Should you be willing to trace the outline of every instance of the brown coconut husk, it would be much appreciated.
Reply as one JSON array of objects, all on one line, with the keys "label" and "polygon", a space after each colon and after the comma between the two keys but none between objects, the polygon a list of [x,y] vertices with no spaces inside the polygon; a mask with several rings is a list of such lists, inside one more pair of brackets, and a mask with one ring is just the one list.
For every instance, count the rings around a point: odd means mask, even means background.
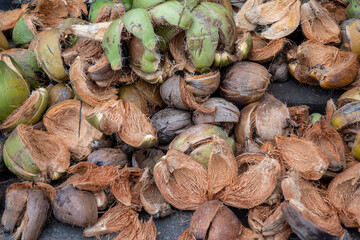
[{"label": "brown coconut husk", "polygon": [[303,136],[304,133],[308,126],[307,121],[307,119],[309,115],[309,111],[310,107],[306,105],[302,105],[300,106],[288,107],[288,108],[290,115],[290,119],[297,125],[292,127],[294,128],[290,130],[292,133],[300,137]]},{"label": "brown coconut husk", "polygon": [[256,207],[249,210],[248,217],[248,222],[252,230],[262,234],[262,235],[267,237],[271,236],[275,236],[285,231],[287,232],[290,227],[287,223],[282,213],[281,208],[281,204],[279,203],[273,206],[269,206],[261,205]]},{"label": "brown coconut husk", "polygon": [[[329,163],[325,155],[317,145],[310,141],[305,139],[301,139],[296,137],[287,137],[275,136],[276,146],[279,151],[281,157],[287,169],[293,169],[299,172],[300,176],[306,179],[313,180],[319,180],[326,171],[328,167]],[[306,149],[306,151],[303,150]]]},{"label": "brown coconut husk", "polygon": [[330,124],[324,117],[323,117],[304,132],[304,138],[311,141],[317,145],[323,153],[329,163],[328,169],[335,172],[342,171],[346,167],[345,154],[345,150],[344,145],[342,139],[340,135]]},{"label": "brown coconut husk", "polygon": [[121,203],[126,206],[130,206],[131,204],[131,197],[130,186],[129,182],[130,172],[127,167],[126,167],[118,171],[118,176],[111,184],[111,191],[115,198],[115,199]]},{"label": "brown coconut husk", "polygon": [[324,8],[326,8],[331,18],[334,19],[340,26],[346,19],[347,21],[346,14],[346,9],[347,5],[343,2],[341,1],[323,0],[321,2],[321,3]]},{"label": "brown coconut husk", "polygon": [[272,40],[269,42],[267,42],[259,37],[254,36],[252,39],[253,43],[253,45],[252,49],[249,53],[248,58],[248,60],[257,62],[261,63],[265,63],[269,62],[279,55],[287,43],[287,40],[283,39],[276,39]]},{"label": "brown coconut husk", "polygon": [[303,179],[293,172],[292,172],[281,182],[282,189],[285,199],[289,200],[293,207],[295,207],[301,214],[304,217],[320,228],[333,235],[338,236],[343,234],[344,230],[341,225],[335,210],[329,202],[326,191],[324,189],[317,187],[312,183]]},{"label": "brown coconut husk", "polygon": [[70,164],[70,153],[66,147],[59,138],[59,137],[51,135],[46,132],[38,130],[34,130],[31,126],[20,124],[16,129],[20,138],[30,153],[36,165],[39,169],[41,171],[41,175],[44,177],[45,181],[49,181],[59,175],[65,172],[69,168]]},{"label": "brown coconut husk", "polygon": [[262,2],[261,0],[248,0],[250,1],[246,1],[245,3],[238,12],[235,17],[236,27],[236,29],[239,34],[244,33],[255,30],[256,26],[256,24],[253,24],[249,22],[245,16],[246,12],[247,12],[251,9],[263,3]]},{"label": "brown coconut husk", "polygon": [[193,65],[191,61],[188,61],[185,50],[185,33],[186,32],[182,31],[181,32],[172,38],[169,43],[169,48],[170,52],[177,63],[176,69],[177,67],[179,70],[183,70],[185,68],[188,72],[193,73],[195,73],[196,69]]},{"label": "brown coconut husk", "polygon": [[238,240],[264,240],[264,237],[260,234],[248,228],[244,227],[243,227],[241,231],[241,234],[235,239]]},{"label": "brown coconut husk", "polygon": [[105,54],[103,54],[100,58],[96,60],[92,66],[89,66],[88,71],[89,78],[93,81],[99,86],[104,88],[108,87],[119,79],[121,74],[121,71],[113,71],[110,64],[107,59]]},{"label": "brown coconut husk", "polygon": [[199,75],[193,75],[187,74],[185,75],[186,87],[199,101],[203,98],[207,98],[217,90],[220,84],[221,75],[219,70],[215,70],[208,73]]},{"label": "brown coconut husk", "polygon": [[118,99],[117,98],[117,90],[114,88],[108,87],[110,88],[101,88],[89,80],[90,79],[86,76],[86,72],[89,67],[89,64],[80,58],[76,58],[70,69],[70,78],[74,88],[78,96],[85,102],[90,105],[94,107],[102,103]]},{"label": "brown coconut husk", "polygon": [[224,139],[214,136],[212,139],[212,149],[210,154],[210,158],[208,164],[208,192],[213,196],[221,191],[226,187],[232,184],[233,180],[238,176],[237,167],[237,163],[232,149],[228,143]]},{"label": "brown coconut husk", "polygon": [[330,203],[337,209],[341,222],[347,227],[360,227],[359,210],[359,201],[360,197],[358,188],[359,182],[359,178],[360,164],[357,162],[343,172],[337,175],[331,182],[328,187],[328,194]]},{"label": "brown coconut husk", "polygon": [[96,18],[94,22],[94,23],[105,22],[111,22],[117,19],[122,17],[125,13],[125,9],[122,3],[118,3],[113,6],[106,6],[101,9]]},{"label": "brown coconut husk", "polygon": [[82,16],[83,15],[88,15],[88,12],[87,7],[83,0],[66,0],[68,9],[69,11],[69,17],[73,18],[77,18]]},{"label": "brown coconut husk", "polygon": [[101,43],[97,41],[85,39],[86,38],[82,38],[77,41],[77,42],[72,48],[66,49],[66,50],[62,52],[62,55],[64,62],[67,66],[71,66],[74,62],[77,56],[80,56],[83,60],[92,61],[93,59],[97,59],[101,57],[102,56],[104,52],[101,46]]},{"label": "brown coconut husk", "polygon": [[100,140],[102,137],[102,133],[88,123],[85,118],[93,110],[88,105],[82,104],[77,100],[65,100],[50,108],[43,117],[43,122],[47,130],[50,134],[58,136],[63,144],[69,149],[75,159],[80,160],[88,156],[92,152],[91,145],[94,140]]},{"label": "brown coconut husk", "polygon": [[30,4],[23,4],[20,8],[9,11],[0,11],[0,31],[4,31],[9,29],[14,28],[14,27],[17,22],[24,14],[28,9],[29,5]]},{"label": "brown coconut husk", "polygon": [[[253,136],[256,131],[254,124],[255,124],[255,114],[256,110],[260,103],[261,102],[255,102],[248,105],[241,110],[240,115],[240,120],[235,129],[235,135],[236,139],[240,144],[244,144],[247,138],[248,139],[253,140]],[[257,144],[259,143],[254,142]]]},{"label": "brown coconut husk", "polygon": [[340,38],[340,34],[341,30],[337,22],[333,19],[331,17],[328,11],[318,3],[313,0],[309,1],[301,6],[301,24],[302,30],[305,36],[309,39],[313,41],[318,42],[325,44],[330,43],[339,43],[341,42]]},{"label": "brown coconut husk", "polygon": [[[45,27],[54,28],[60,25],[64,19],[68,17],[69,15],[69,10],[67,6],[67,2],[65,1],[51,0],[41,0],[37,1],[37,6],[34,10],[29,13],[36,19]],[[56,9],[56,11],[53,10]]]},{"label": "brown coconut husk", "polygon": [[230,185],[221,193],[220,198],[225,204],[235,207],[240,208],[244,208],[248,209],[256,206],[262,203],[271,195],[275,188],[277,184],[278,175],[279,175],[281,171],[281,167],[278,161],[269,157],[264,155],[262,160],[259,164],[250,165],[246,171],[236,177],[231,185]]},{"label": "brown coconut husk", "polygon": [[15,183],[10,185],[6,190],[6,194],[7,194],[14,189],[25,189],[23,190],[37,189],[42,191],[46,194],[49,199],[51,203],[53,203],[56,196],[56,190],[50,185],[45,183],[39,182],[34,183],[32,182],[24,182],[20,183]]},{"label": "brown coconut husk", "polygon": [[146,212],[155,217],[164,217],[169,215],[174,212],[171,208],[170,204],[166,202],[158,188],[151,173],[149,168],[146,168],[142,175],[140,182],[141,181],[143,181],[143,185],[140,191],[140,200],[143,207]]},{"label": "brown coconut husk", "polygon": [[191,157],[177,150],[169,150],[167,153],[154,168],[154,178],[157,185],[164,198],[173,206],[179,209],[188,210],[194,210],[203,203],[208,200],[207,195],[208,184],[207,181],[207,172],[203,165],[198,162]]}]

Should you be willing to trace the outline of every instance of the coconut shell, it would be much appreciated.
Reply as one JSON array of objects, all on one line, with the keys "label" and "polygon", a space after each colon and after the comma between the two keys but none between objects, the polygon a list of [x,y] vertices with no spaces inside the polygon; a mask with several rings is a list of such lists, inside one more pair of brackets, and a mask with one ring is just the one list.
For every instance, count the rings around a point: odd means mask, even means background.
[{"label": "coconut shell", "polygon": [[171,54],[174,58],[177,63],[177,67],[179,70],[183,70],[184,68],[191,73],[195,73],[195,68],[191,61],[188,61],[186,56],[185,49],[185,33],[186,32],[182,31],[181,32],[172,38],[169,43],[169,49]]},{"label": "coconut shell", "polygon": [[121,149],[107,148],[101,148],[93,152],[87,157],[87,161],[94,164],[98,166],[118,166],[122,168],[129,163],[128,158],[127,160],[127,155],[120,150]]},{"label": "coconut shell", "polygon": [[259,64],[251,62],[242,61],[236,63],[229,67],[228,67],[220,86],[220,94],[228,101],[233,102],[237,107],[242,107],[250,103],[258,100],[262,97],[265,92],[270,81],[271,76],[265,68]]},{"label": "coconut shell", "polygon": [[262,160],[258,164],[250,165],[246,171],[238,175],[233,181],[220,195],[220,199],[226,204],[235,207],[240,208],[244,208],[248,209],[256,206],[262,203],[271,195],[275,188],[277,184],[278,175],[279,175],[281,171],[281,167],[278,161],[269,157],[264,155]]},{"label": "coconut shell", "polygon": [[105,191],[97,191],[99,192],[94,192],[93,194],[96,199],[97,207],[99,211],[105,210],[110,204],[111,202],[111,197],[109,197]]},{"label": "coconut shell", "polygon": [[287,40],[283,39],[276,39],[269,42],[267,42],[264,40],[258,37],[254,37],[252,38],[253,42],[253,46],[248,56],[248,60],[261,63],[265,63],[269,62],[277,56],[278,56],[287,43]]},{"label": "coconut shell", "polygon": [[90,66],[88,69],[89,78],[93,81],[100,87],[108,87],[113,83],[119,80],[120,78],[121,72],[119,71],[113,71],[110,64],[107,59],[105,55],[103,54],[99,59],[95,61],[94,65]]},{"label": "coconut shell", "polygon": [[[326,157],[319,147],[311,141],[294,137],[287,137],[275,136],[276,146],[279,151],[280,155],[288,169],[291,168],[299,172],[301,177],[311,180],[319,180],[326,171],[328,167],[329,163]],[[308,151],[304,151],[305,148]]]},{"label": "coconut shell", "polygon": [[220,71],[216,70],[215,70],[208,73],[199,75],[191,75],[187,74],[185,77],[186,84],[186,88],[196,97],[198,97],[202,98],[207,97],[214,93],[218,88],[220,84],[220,77],[221,79]]},{"label": "coconut shell", "polygon": [[154,169],[154,177],[156,184],[164,198],[173,206],[179,209],[188,210],[195,210],[202,204],[208,200],[207,195],[208,184],[207,181],[207,173],[205,168],[199,163],[191,157],[177,150],[169,150],[166,156],[163,157],[156,165]]},{"label": "coconut shell", "polygon": [[287,59],[285,55],[283,54],[281,54],[275,58],[270,64],[269,69],[269,71],[272,75],[272,82],[285,82],[289,80],[290,78],[290,74],[288,70]]},{"label": "coconut shell", "polygon": [[135,152],[132,156],[132,166],[135,167],[142,169],[149,168],[151,174],[153,171],[153,169],[156,164],[160,159],[162,157],[165,155],[161,150],[153,148],[145,150],[139,150]]},{"label": "coconut shell", "polygon": [[205,203],[200,206],[194,213],[192,217],[190,225],[189,230],[195,239],[232,239],[236,239],[237,235],[241,232],[242,226],[241,222],[233,212],[221,202],[218,200],[213,200]]},{"label": "coconut shell", "polygon": [[171,108],[168,108],[161,110],[152,116],[151,119],[153,125],[157,133],[158,140],[160,145],[166,145],[170,143],[174,138],[186,129],[192,125],[191,117],[191,113],[187,111],[180,110]]},{"label": "coconut shell", "polygon": [[304,134],[304,138],[313,142],[317,145],[326,157],[326,158],[329,163],[328,169],[335,172],[341,171],[345,168],[346,164],[345,159],[345,149],[340,134],[327,122],[325,118],[321,118],[319,122],[318,120],[311,128],[307,129]]},{"label": "coconut shell", "polygon": [[112,6],[104,6],[98,13],[95,20],[93,21],[94,23],[105,22],[110,22],[122,17],[125,13],[125,9],[122,3],[117,3],[119,4],[115,4]]},{"label": "coconut shell", "polygon": [[50,89],[49,92],[49,100],[48,105],[49,107],[54,105],[62,101],[66,100],[73,99],[75,96],[72,89],[69,85],[61,83],[59,84],[57,84]]},{"label": "coconut shell", "polygon": [[81,160],[87,157],[92,152],[91,145],[94,140],[100,140],[103,134],[93,127],[86,121],[85,117],[90,114],[91,109],[88,105],[79,103],[81,101],[73,100],[65,100],[49,109],[42,119],[47,131],[51,134],[58,136],[66,147],[69,149],[75,159]]},{"label": "coconut shell", "polygon": [[329,185],[328,190],[328,194],[330,202],[338,211],[341,222],[347,227],[360,227],[358,203],[359,196],[357,184],[358,178],[358,173],[360,169],[360,164],[356,163],[347,169],[343,172],[339,174],[333,179]]},{"label": "coconut shell", "polygon": [[289,201],[292,206],[298,211],[300,215],[312,224],[302,223],[302,218],[298,218],[299,223],[295,227],[293,223],[289,218],[289,213],[282,207],[283,214],[294,231],[296,233],[303,231],[303,228],[313,228],[309,225],[314,225],[323,230],[322,231],[335,236],[339,236],[343,234],[344,230],[341,225],[335,210],[330,204],[325,190],[317,187],[312,183],[300,178],[296,173],[292,172],[284,178],[281,184],[282,189],[285,199]]}]

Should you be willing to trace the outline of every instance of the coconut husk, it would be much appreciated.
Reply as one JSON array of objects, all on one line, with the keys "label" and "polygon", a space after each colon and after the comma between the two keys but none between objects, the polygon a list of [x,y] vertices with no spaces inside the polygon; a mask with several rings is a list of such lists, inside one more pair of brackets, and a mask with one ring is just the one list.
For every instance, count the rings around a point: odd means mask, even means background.
[{"label": "coconut husk", "polygon": [[17,22],[24,14],[28,9],[29,5],[30,4],[23,4],[20,8],[9,11],[0,11],[0,31],[4,31],[9,29],[14,28],[14,27]]},{"label": "coconut husk", "polygon": [[88,156],[91,152],[91,145],[94,140],[100,140],[103,134],[88,123],[85,118],[93,110],[88,105],[79,103],[81,101],[73,100],[67,100],[61,102],[49,109],[43,117],[43,122],[47,131],[51,134],[59,137],[61,141],[70,151],[75,159],[80,160]]},{"label": "coconut husk", "polygon": [[333,99],[329,99],[327,102],[326,109],[326,119],[330,124],[330,121],[335,112],[336,112],[337,108],[334,103]]},{"label": "coconut husk", "polygon": [[[281,185],[284,196],[290,203],[302,216],[315,225],[330,234],[335,236],[339,236],[343,234],[344,230],[341,225],[335,210],[330,204],[325,190],[316,186],[312,183],[301,178],[296,173],[292,172],[282,181]],[[296,233],[307,227],[306,225],[300,224],[295,228],[291,221],[289,223]],[[283,210],[286,219],[289,220],[289,215],[285,214],[284,209]]]},{"label": "coconut husk", "polygon": [[130,186],[129,181],[130,173],[127,167],[125,167],[118,172],[118,176],[111,184],[111,191],[114,196],[116,199],[118,201],[124,205],[126,206],[130,206],[131,204],[131,199]]},{"label": "coconut husk", "polygon": [[234,180],[232,184],[227,187],[220,195],[220,199],[226,204],[235,207],[240,208],[244,208],[248,209],[256,206],[262,203],[271,195],[275,188],[277,184],[278,175],[279,175],[281,171],[281,167],[278,161],[269,157],[264,155],[262,160],[257,164],[250,165],[246,171],[238,175]]},{"label": "coconut husk", "polygon": [[324,8],[326,8],[331,18],[335,20],[339,25],[342,24],[346,19],[347,21],[346,14],[346,4],[340,1],[332,1],[322,0],[321,3]]},{"label": "coconut husk", "polygon": [[221,191],[228,186],[232,184],[233,180],[237,177],[238,173],[237,172],[237,163],[232,149],[229,145],[224,139],[214,136],[212,139],[212,148],[208,165],[208,192],[213,196]]},{"label": "coconut husk", "polygon": [[257,233],[249,228],[243,227],[241,231],[241,234],[235,239],[238,240],[264,240],[264,238],[261,234]]},{"label": "coconut husk", "polygon": [[153,216],[157,218],[160,217],[164,217],[169,215],[174,212],[171,208],[170,204],[166,202],[158,188],[150,171],[151,168],[146,168],[142,175],[141,180],[139,181],[143,181],[143,185],[139,193],[141,204],[146,212]]},{"label": "coconut husk", "polygon": [[195,68],[192,63],[192,62],[187,60],[185,49],[185,33],[186,32],[182,31],[181,32],[172,38],[169,43],[169,48],[170,52],[177,63],[176,67],[178,70],[182,70],[185,68],[188,72],[193,73],[195,73]]},{"label": "coconut husk", "polygon": [[243,147],[240,149],[243,150],[239,152],[240,154],[243,153],[258,153],[260,151],[260,147],[259,144],[258,144],[254,141],[248,138],[246,138],[244,142]]},{"label": "coconut husk", "polygon": [[240,221],[234,213],[227,207],[223,203],[218,200],[212,200],[214,201],[209,201],[201,205],[194,213],[192,217],[189,229],[190,232],[189,237],[193,235],[195,239],[235,239],[241,231],[243,227]]},{"label": "coconut husk", "polygon": [[132,156],[132,165],[133,167],[137,167],[141,169],[149,168],[150,173],[152,174],[153,170],[153,169],[156,164],[165,154],[161,150],[152,148],[151,149],[143,150],[144,149],[136,151]]},{"label": "coconut husk", "polygon": [[[281,158],[282,158],[287,169],[293,169],[299,173],[301,177],[311,180],[319,180],[326,171],[328,167],[329,163],[326,157],[319,147],[311,141],[294,137],[287,137],[275,136],[276,146],[279,151]],[[304,151],[305,148],[308,151]]]},{"label": "coconut husk", "polygon": [[255,30],[256,26],[256,24],[253,24],[249,22],[245,16],[246,12],[247,12],[251,9],[256,7],[257,6],[262,4],[262,0],[249,0],[251,1],[246,1],[245,3],[238,12],[235,17],[236,27],[237,32],[241,34],[246,32]]},{"label": "coconut husk", "polygon": [[77,42],[72,48],[66,49],[66,50],[62,52],[62,57],[64,61],[64,62],[67,66],[71,66],[74,62],[77,56],[80,56],[83,60],[92,61],[99,58],[103,55],[104,52],[101,46],[101,43],[93,40],[90,40],[82,38],[77,41]]},{"label": "coconut husk", "polygon": [[308,67],[304,65],[300,64],[300,62],[295,62],[291,61],[288,66],[290,70],[290,74],[291,72],[291,68],[293,68],[293,74],[292,74],[296,80],[297,80],[301,83],[304,83],[310,85],[315,86],[319,85],[319,82],[317,80],[310,77],[310,71]]},{"label": "coconut husk", "polygon": [[278,235],[278,234],[288,230],[291,227],[287,223],[282,213],[281,208],[281,204],[279,203],[273,206],[269,206],[261,205],[256,207],[249,210],[248,217],[248,222],[252,230],[262,234],[262,235],[267,237],[272,236]]},{"label": "coconut husk", "polygon": [[309,111],[310,107],[306,105],[302,105],[300,106],[288,107],[288,109],[290,114],[290,118],[296,125],[292,131],[291,132],[296,135],[300,137],[303,136],[304,133],[308,126],[307,122],[309,115]]},{"label": "coconut husk", "polygon": [[203,203],[208,200],[207,195],[208,184],[207,181],[207,173],[205,167],[191,157],[177,150],[169,150],[167,153],[154,168],[154,177],[156,184],[164,198],[173,206],[179,209],[188,210],[194,210]]},{"label": "coconut husk", "polygon": [[[247,138],[248,139],[252,141],[253,141],[253,135],[255,134],[256,130],[254,125],[255,121],[255,114],[256,110],[260,103],[261,102],[255,102],[248,105],[241,110],[240,115],[240,120],[235,129],[235,135],[236,139],[240,144],[244,144]],[[254,141],[258,146],[259,144]]]},{"label": "coconut husk", "polygon": [[90,67],[85,61],[80,58],[76,58],[70,69],[70,78],[74,88],[78,96],[85,102],[91,106],[95,107],[100,104],[104,102],[115,100],[117,99],[117,90],[114,88],[108,87],[110,88],[101,88],[97,86],[97,85],[90,81],[86,75],[86,70]]},{"label": "coconut husk", "polygon": [[360,169],[360,163],[354,164],[343,172],[337,175],[330,183],[328,189],[328,194],[330,203],[337,209],[341,222],[347,227],[355,227],[360,228],[359,213],[358,205],[360,197],[358,189],[358,173]]},{"label": "coconut husk", "polygon": [[[67,2],[65,1],[51,0],[41,0],[37,1],[37,6],[34,10],[30,12],[31,15],[38,19],[39,19],[40,23],[45,27],[54,28],[60,25],[64,19],[68,17],[69,15],[69,10],[67,6]],[[56,9],[56,11],[53,10]]]},{"label": "coconut husk", "polygon": [[[20,124],[16,129],[20,138],[33,159],[35,164],[39,169],[44,180],[45,181],[50,181],[51,179],[58,178],[69,168],[70,164],[70,154],[68,150],[59,137],[51,135],[46,132],[38,130],[34,130],[31,126]],[[4,152],[7,150],[4,148]]]},{"label": "coconut husk", "polygon": [[160,87],[160,94],[162,99],[168,106],[176,108],[176,109],[189,110],[189,108],[183,101],[180,89],[180,78],[182,78],[178,75],[175,75],[164,82]]},{"label": "coconut husk", "polygon": [[98,166],[118,166],[122,168],[129,164],[129,162],[126,154],[121,151],[120,149],[110,148],[101,148],[93,152],[87,157],[87,161],[94,164]]},{"label": "coconut husk", "polygon": [[[278,56],[283,49],[287,43],[287,40],[283,39],[277,39],[271,40],[269,43],[265,42],[266,45],[264,47],[263,42],[264,40],[258,37],[252,37],[253,45],[252,49],[249,53],[248,58],[248,60],[257,62],[261,63],[265,63],[269,62],[277,56]],[[260,43],[258,44],[257,42],[262,42]]]},{"label": "coconut husk", "polygon": [[196,240],[192,233],[191,232],[189,227],[188,229],[187,229],[179,236],[178,240]]},{"label": "coconut husk", "polygon": [[113,71],[110,64],[107,59],[105,54],[103,54],[99,59],[95,61],[93,65],[88,68],[88,72],[89,78],[93,81],[99,86],[105,88],[109,87],[112,83],[116,82],[120,77],[121,73],[121,71]]},{"label": "coconut husk", "polygon": [[83,0],[66,0],[69,13],[69,17],[74,18],[78,18],[82,16],[83,15],[88,15],[88,12],[87,7]]},{"label": "coconut husk", "polygon": [[187,74],[185,75],[186,87],[197,99],[201,100],[201,98],[207,98],[217,90],[220,84],[220,78],[221,80],[220,72],[219,70],[215,70],[208,73],[199,75],[193,75]]},{"label": "coconut husk", "polygon": [[94,22],[94,23],[105,22],[111,22],[117,19],[122,17],[125,13],[125,9],[122,3],[118,3],[112,6],[106,6],[101,9],[98,14]]},{"label": "coconut husk", "polygon": [[341,171],[345,168],[346,164],[345,159],[345,149],[340,135],[327,121],[324,117],[323,117],[313,125],[304,132],[304,138],[311,141],[317,145],[323,153],[329,163],[328,169],[335,172]]},{"label": "coconut husk", "polygon": [[331,17],[328,11],[318,3],[313,0],[305,3],[301,6],[301,24],[302,30],[304,34],[308,39],[325,44],[330,43],[339,43],[341,42],[340,38],[340,34],[341,30],[337,22],[333,19]]}]

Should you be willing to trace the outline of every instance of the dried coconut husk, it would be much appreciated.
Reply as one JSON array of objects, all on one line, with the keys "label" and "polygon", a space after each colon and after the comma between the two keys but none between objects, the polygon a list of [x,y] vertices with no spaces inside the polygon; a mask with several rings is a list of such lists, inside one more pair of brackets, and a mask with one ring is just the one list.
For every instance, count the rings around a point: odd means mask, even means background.
[{"label": "dried coconut husk", "polygon": [[339,25],[343,23],[343,22],[347,20],[346,15],[346,9],[347,5],[344,2],[335,0],[336,1],[328,0],[322,0],[321,3],[324,8],[326,8],[331,18],[335,20]]},{"label": "dried coconut husk", "polygon": [[82,0],[66,0],[68,9],[69,11],[69,17],[73,18],[77,18],[82,16],[83,15],[88,15],[87,7],[84,1]]},{"label": "dried coconut husk", "polygon": [[309,41],[303,43],[298,47],[297,54],[297,58],[304,66],[308,67],[309,75],[312,78],[319,81],[321,87],[327,89],[332,88],[336,88],[348,85],[354,80],[357,74],[358,70],[358,65],[357,56],[355,53],[351,52],[340,51],[338,48],[324,45],[320,43]]},{"label": "dried coconut husk", "polygon": [[94,107],[108,101],[117,100],[117,89],[109,87],[107,88],[101,88],[89,80],[90,79],[86,76],[86,72],[89,67],[89,64],[81,58],[77,57],[74,62],[71,66],[70,71],[70,76],[71,82],[76,93],[81,99],[81,100]]},{"label": "dried coconut husk", "polygon": [[192,217],[189,229],[189,237],[193,236],[196,239],[235,239],[241,231],[243,227],[240,221],[234,213],[227,207],[223,203],[218,200],[213,200],[205,203],[200,206],[194,213]]},{"label": "dried coconut husk", "polygon": [[145,211],[151,215],[156,218],[160,218],[165,217],[169,215],[174,212],[173,211],[170,205],[164,198],[161,194],[150,171],[153,168],[146,168],[141,177],[141,181],[143,181],[143,185],[141,189],[139,194],[141,203]]},{"label": "dried coconut husk", "polygon": [[130,206],[131,204],[131,199],[130,186],[129,182],[130,172],[127,167],[125,167],[118,172],[118,176],[117,177],[111,184],[111,191],[117,201],[121,203],[126,206]]},{"label": "dried coconut husk", "polygon": [[246,32],[255,30],[256,26],[256,24],[253,24],[249,22],[245,16],[246,12],[247,12],[251,9],[261,4],[262,4],[262,0],[248,0],[250,1],[246,1],[245,3],[238,12],[235,17],[236,27],[237,32],[240,33],[244,33]]},{"label": "dried coconut husk", "polygon": [[212,137],[212,148],[208,165],[208,191],[211,196],[214,196],[228,186],[231,185],[234,180],[238,175],[237,166],[237,162],[233,153],[233,150],[225,140],[216,136]]},{"label": "dried coconut husk", "polygon": [[323,117],[304,132],[304,138],[311,141],[317,145],[323,153],[329,163],[328,169],[332,171],[337,172],[341,171],[345,168],[346,164],[345,159],[345,149],[340,135],[329,123],[329,122]]},{"label": "dried coconut husk", "polygon": [[291,227],[287,223],[283,215],[281,210],[281,206],[280,201],[277,205],[269,206],[261,205],[256,207],[249,210],[248,217],[248,222],[251,229],[267,237],[273,236],[275,237],[283,232],[287,231]]},{"label": "dried coconut husk", "polygon": [[102,56],[104,52],[101,46],[101,43],[93,40],[82,38],[80,38],[72,48],[66,49],[66,50],[62,52],[62,57],[64,61],[64,62],[67,66],[71,66],[74,62],[77,56],[79,56],[84,60],[92,61],[93,59],[97,59],[101,57]]},{"label": "dried coconut husk", "polygon": [[0,31],[8,30],[9,29],[14,28],[14,27],[17,22],[24,14],[28,9],[29,5],[30,4],[23,4],[20,8],[9,11],[0,11]]},{"label": "dried coconut husk", "polygon": [[[245,143],[246,139],[253,141],[253,135],[255,130],[253,124],[254,126],[254,118],[256,110],[260,103],[259,101],[250,104],[243,108],[240,113],[240,118],[239,122],[236,126],[235,131],[235,136],[237,141],[242,145]],[[254,141],[258,146],[259,144]]]},{"label": "dried coconut husk", "polygon": [[198,75],[194,75],[186,74],[185,79],[186,84],[186,88],[197,98],[207,98],[217,90],[220,84],[221,75],[219,70],[214,70],[210,72],[205,74]]},{"label": "dried coconut husk", "polygon": [[100,140],[103,134],[88,123],[85,118],[92,111],[91,107],[85,104],[81,104],[79,100],[65,100],[50,108],[43,117],[43,122],[48,132],[59,137],[64,145],[69,149],[75,159],[81,160],[87,157],[92,152],[91,145],[94,140]]},{"label": "dried coconut husk", "polygon": [[305,3],[301,6],[301,24],[302,30],[305,36],[309,39],[313,41],[318,42],[325,44],[330,43],[341,43],[340,36],[340,28],[337,22],[333,19],[331,17],[328,11],[318,3],[313,0],[310,1]]},{"label": "dried coconut husk", "polygon": [[[288,176],[284,178],[281,184],[282,189],[285,199],[289,201],[290,205],[296,209],[300,214],[310,222],[329,234],[336,236],[341,236],[344,232],[339,220],[335,209],[330,204],[325,190],[316,186],[312,183],[303,179],[297,174],[295,172],[291,172]],[[305,228],[312,228],[311,224],[304,224],[300,218],[294,221],[299,221],[298,225],[293,225],[293,221],[289,221],[289,216],[291,216],[286,208],[282,207],[283,213],[295,233],[301,232]]]},{"label": "dried coconut husk", "polygon": [[103,88],[108,88],[111,84],[116,82],[120,79],[121,75],[121,71],[113,71],[110,64],[107,59],[105,54],[103,54],[99,59],[95,61],[95,62],[91,67],[90,65],[87,71],[88,71],[89,78],[93,81],[99,86]]},{"label": "dried coconut husk", "polygon": [[269,42],[267,42],[259,37],[254,36],[252,39],[253,43],[253,45],[252,49],[249,53],[248,58],[248,60],[261,63],[265,63],[269,62],[281,53],[281,52],[286,45],[287,44],[287,40],[283,39],[276,39],[272,40]]},{"label": "dried coconut husk", "polygon": [[186,55],[185,48],[186,41],[185,40],[185,33],[186,32],[182,31],[179,33],[170,40],[169,45],[169,49],[171,54],[177,63],[176,69],[177,67],[179,70],[183,70],[185,68],[188,72],[193,73],[195,73],[195,68],[191,61],[186,60],[188,59]]},{"label": "dried coconut husk", "polygon": [[94,23],[105,22],[111,22],[117,19],[122,17],[125,13],[125,9],[122,3],[118,3],[112,6],[106,6],[101,9],[98,14],[94,22]]},{"label": "dried coconut husk", "polygon": [[119,149],[111,148],[101,148],[93,152],[87,157],[87,161],[94,164],[98,166],[118,166],[122,168],[126,165],[130,164],[129,163],[127,156],[124,152]]},{"label": "dried coconut husk", "polygon": [[341,222],[347,227],[360,227],[359,210],[359,201],[360,197],[358,187],[359,183],[359,179],[360,163],[354,164],[343,172],[337,175],[331,182],[328,187],[328,194],[330,203],[337,209]]},{"label": "dried coconut husk", "polygon": [[[276,143],[276,147],[279,151],[280,156],[284,162],[287,169],[293,169],[299,173],[301,177],[311,180],[319,180],[326,171],[328,167],[329,163],[325,155],[317,145],[310,141],[305,139],[301,139],[296,137],[286,137],[276,136],[275,139]],[[306,149],[306,151],[303,150]]]},{"label": "dried coconut husk", "polygon": [[306,105],[302,105],[298,106],[288,107],[289,112],[291,120],[296,123],[295,129],[293,131],[294,134],[301,137],[306,129],[307,127],[307,120],[309,116],[309,111],[310,107]]},{"label": "dried coconut husk", "polygon": [[[360,87],[355,87],[343,93],[338,99],[336,103],[336,105],[340,108],[349,103],[353,102],[360,101]],[[334,113],[336,111],[336,107],[335,106],[335,110]],[[331,119],[330,117],[329,119]]]},{"label": "dried coconut husk", "polygon": [[241,234],[235,239],[238,240],[264,240],[264,237],[260,234],[248,228],[244,227],[243,227],[241,231]]},{"label": "dried coconut husk", "polygon": [[152,175],[153,169],[156,164],[165,154],[161,150],[153,148],[149,148],[151,149],[144,150],[142,149],[135,152],[132,156],[132,166],[135,167],[142,169],[149,168],[150,172]]},{"label": "dried coconut husk", "polygon": [[238,175],[234,180],[232,184],[225,188],[225,189],[220,195],[220,199],[226,204],[235,207],[240,208],[244,208],[248,209],[256,206],[264,202],[271,195],[275,188],[277,183],[278,176],[281,172],[281,167],[278,161],[269,157],[264,155],[262,160],[257,164],[250,165],[246,171]]},{"label": "dried coconut husk", "polygon": [[[51,0],[39,0],[41,1],[37,1],[37,7],[32,11],[29,14],[33,20],[32,19],[32,23],[36,18],[36,22],[39,22],[43,27],[44,28],[54,28],[61,24],[63,20],[69,16],[69,10],[67,6],[67,2],[65,1]],[[53,10],[56,9],[56,11]],[[29,23],[26,24],[29,25]]]},{"label": "dried coconut husk", "polygon": [[157,164],[154,169],[154,177],[156,184],[164,198],[173,206],[179,209],[186,210],[195,210],[202,204],[208,200],[207,193],[208,186],[207,179],[207,172],[203,165],[192,158],[177,150],[169,150],[166,155]]}]

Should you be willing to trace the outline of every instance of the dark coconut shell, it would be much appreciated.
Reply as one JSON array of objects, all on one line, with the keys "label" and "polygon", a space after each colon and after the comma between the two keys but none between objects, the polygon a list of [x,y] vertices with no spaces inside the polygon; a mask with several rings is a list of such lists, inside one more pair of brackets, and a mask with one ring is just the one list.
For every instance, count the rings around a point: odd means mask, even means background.
[{"label": "dark coconut shell", "polygon": [[122,168],[129,163],[128,159],[126,154],[121,151],[120,149],[108,148],[101,148],[93,152],[87,157],[87,161],[94,164],[98,166],[118,166]]}]

